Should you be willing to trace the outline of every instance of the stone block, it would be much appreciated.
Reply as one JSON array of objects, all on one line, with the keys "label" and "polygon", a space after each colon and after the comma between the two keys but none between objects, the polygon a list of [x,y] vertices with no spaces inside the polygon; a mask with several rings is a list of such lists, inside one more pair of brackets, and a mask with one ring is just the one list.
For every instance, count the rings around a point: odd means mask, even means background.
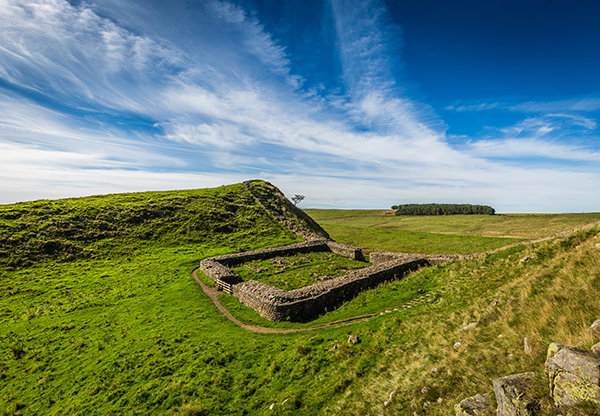
[{"label": "stone block", "polygon": [[353,344],[357,344],[359,343],[359,339],[358,336],[354,335],[350,335],[348,341],[346,342]]},{"label": "stone block", "polygon": [[340,243],[329,240],[326,244],[332,252],[352,259],[360,261],[364,261],[365,259],[361,248]]},{"label": "stone block", "polygon": [[600,330],[600,319],[596,319],[589,328],[591,330],[596,331]]},{"label": "stone block", "polygon": [[493,380],[493,384],[497,402],[498,403],[497,416],[526,416],[532,414],[531,407],[535,400],[529,395],[529,391],[531,384],[531,379],[535,374],[530,372],[529,373],[515,374]]},{"label": "stone block", "polygon": [[569,406],[583,402],[591,402],[600,404],[600,359],[591,351],[569,347],[557,343],[553,343],[549,345],[545,367],[550,383],[551,394],[557,406]]},{"label": "stone block", "polygon": [[241,280],[237,274],[217,261],[213,259],[203,259],[200,264],[200,270],[208,277],[212,280],[218,282],[219,280],[229,284],[234,284],[240,282]]},{"label": "stone block", "polygon": [[491,404],[490,395],[491,394],[487,393],[482,395],[480,394],[465,399],[458,404],[455,405],[456,416],[484,416],[488,415],[491,411]]}]

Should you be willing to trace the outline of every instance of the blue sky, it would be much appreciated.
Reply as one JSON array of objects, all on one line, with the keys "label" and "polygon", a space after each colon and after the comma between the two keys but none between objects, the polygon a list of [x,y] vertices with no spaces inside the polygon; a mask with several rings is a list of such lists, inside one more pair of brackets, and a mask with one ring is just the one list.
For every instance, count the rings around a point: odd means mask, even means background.
[{"label": "blue sky", "polygon": [[600,212],[600,24],[600,1],[492,1],[244,0],[165,1],[117,0],[5,0],[0,3],[0,203],[119,192],[210,187],[255,178],[267,179],[289,194],[305,194],[304,207],[387,208],[395,204],[432,202],[490,204],[500,212]]}]

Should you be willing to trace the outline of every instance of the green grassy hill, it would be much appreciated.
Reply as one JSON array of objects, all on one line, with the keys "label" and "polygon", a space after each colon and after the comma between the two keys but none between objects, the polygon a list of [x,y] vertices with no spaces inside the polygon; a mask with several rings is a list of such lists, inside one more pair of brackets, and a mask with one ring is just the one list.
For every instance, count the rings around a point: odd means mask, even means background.
[{"label": "green grassy hill", "polygon": [[239,184],[212,189],[184,191],[120,194],[48,201],[39,201],[10,205],[0,206],[0,264],[10,267],[28,266],[40,261],[70,261],[81,259],[105,258],[115,255],[126,254],[128,250],[146,246],[170,246],[186,243],[214,246],[231,246],[263,244],[271,238],[296,238],[272,219]]},{"label": "green grassy hill", "polygon": [[[266,326],[300,328],[363,314],[376,314],[367,321],[348,326],[282,334],[258,334],[241,329],[223,316],[189,275],[203,257],[300,241],[270,217],[239,184],[214,189],[116,195],[7,205],[0,207],[0,413],[30,415],[113,415],[131,414],[188,415],[309,415],[322,414],[449,415],[455,403],[467,396],[491,391],[491,379],[515,372],[542,371],[546,345],[553,341],[585,348],[600,340],[586,329],[600,314],[600,255],[598,226],[553,241],[513,248],[490,255],[422,270],[407,278],[368,291],[311,323],[269,323],[228,295],[221,296],[224,304],[241,320]],[[541,374],[537,379],[542,414],[552,414],[552,405],[543,393],[546,383]],[[527,355],[522,347],[525,335],[536,351]],[[347,344],[349,334],[358,335],[360,344]],[[394,390],[392,404],[383,405]],[[452,347],[459,340],[462,348]]]}]

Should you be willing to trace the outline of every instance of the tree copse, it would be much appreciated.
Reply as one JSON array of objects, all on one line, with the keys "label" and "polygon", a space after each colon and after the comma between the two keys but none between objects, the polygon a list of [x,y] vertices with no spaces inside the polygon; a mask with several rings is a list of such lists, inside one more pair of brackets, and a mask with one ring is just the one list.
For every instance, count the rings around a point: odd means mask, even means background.
[{"label": "tree copse", "polygon": [[429,204],[411,204],[395,205],[390,207],[396,211],[395,215],[495,215],[495,209],[490,206],[484,205],[460,204],[442,204],[433,203]]}]

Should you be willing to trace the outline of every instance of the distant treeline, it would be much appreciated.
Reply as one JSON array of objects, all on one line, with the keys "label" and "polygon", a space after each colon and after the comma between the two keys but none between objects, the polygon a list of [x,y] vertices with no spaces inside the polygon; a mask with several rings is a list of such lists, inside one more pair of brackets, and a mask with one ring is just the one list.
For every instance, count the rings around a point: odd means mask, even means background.
[{"label": "distant treeline", "polygon": [[474,214],[483,215],[494,215],[496,211],[492,207],[485,205],[459,204],[433,204],[413,204],[395,205],[390,208],[396,211],[395,215],[470,215]]}]

